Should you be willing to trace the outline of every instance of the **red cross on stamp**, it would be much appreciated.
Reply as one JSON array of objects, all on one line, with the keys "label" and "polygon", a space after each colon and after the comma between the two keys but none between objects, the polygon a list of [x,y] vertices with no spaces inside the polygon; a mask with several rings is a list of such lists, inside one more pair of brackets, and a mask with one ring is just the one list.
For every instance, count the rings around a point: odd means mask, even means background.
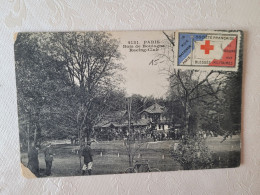
[{"label": "red cross on stamp", "polygon": [[205,45],[201,45],[200,49],[203,50],[205,50],[205,54],[209,54],[210,50],[214,50],[214,45],[210,45],[210,40],[205,40]]}]

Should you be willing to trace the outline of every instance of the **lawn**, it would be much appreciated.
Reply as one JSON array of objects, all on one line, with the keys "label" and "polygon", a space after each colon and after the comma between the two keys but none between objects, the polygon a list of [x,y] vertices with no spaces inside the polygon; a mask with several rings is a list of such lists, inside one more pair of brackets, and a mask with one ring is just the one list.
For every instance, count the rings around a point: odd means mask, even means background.
[{"label": "lawn", "polygon": [[[105,141],[91,144],[94,154],[93,175],[106,174],[111,174],[124,173],[124,170],[129,166],[127,153],[123,141],[115,140],[117,141]],[[152,142],[144,143],[141,148],[136,154],[136,160],[141,159],[147,159],[151,167],[160,169],[162,171],[170,171],[181,170],[182,168],[170,155],[169,150],[173,143],[179,141],[169,140],[164,141]],[[211,137],[207,138],[206,142],[208,146],[213,153],[213,156],[215,160],[215,168],[220,167],[234,167],[239,165],[240,155],[240,140],[239,136],[233,136],[233,139],[228,139],[221,144],[222,137]],[[53,145],[55,155],[52,168],[52,177],[59,176],[73,176],[80,175],[80,165],[79,156],[74,151],[76,147],[64,142],[59,144]],[[39,162],[42,176],[45,168],[44,156],[41,150],[39,152]],[[27,154],[22,152],[21,156],[22,162],[27,166]],[[131,146],[136,148],[137,144]]]}]

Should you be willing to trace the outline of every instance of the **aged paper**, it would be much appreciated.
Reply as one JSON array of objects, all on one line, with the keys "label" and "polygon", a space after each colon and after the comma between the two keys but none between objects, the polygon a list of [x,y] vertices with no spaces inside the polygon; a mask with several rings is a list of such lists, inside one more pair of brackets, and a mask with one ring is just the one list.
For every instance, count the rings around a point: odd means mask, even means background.
[{"label": "aged paper", "polygon": [[49,177],[112,174],[220,168],[236,167],[240,165],[241,102],[242,58],[243,33],[240,31],[117,31],[115,32],[60,32],[18,33],[14,45],[15,53],[21,157],[22,169],[30,170],[36,177]]}]

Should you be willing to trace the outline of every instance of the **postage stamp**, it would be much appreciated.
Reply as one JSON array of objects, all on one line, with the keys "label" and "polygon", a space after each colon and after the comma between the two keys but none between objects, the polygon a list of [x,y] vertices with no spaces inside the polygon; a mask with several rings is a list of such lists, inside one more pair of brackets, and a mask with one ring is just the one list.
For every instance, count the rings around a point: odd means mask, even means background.
[{"label": "postage stamp", "polygon": [[241,41],[242,31],[177,31],[175,35],[176,42],[175,53],[175,68],[186,69],[193,69],[218,70],[233,71],[237,71],[238,67],[240,47],[241,47]]}]

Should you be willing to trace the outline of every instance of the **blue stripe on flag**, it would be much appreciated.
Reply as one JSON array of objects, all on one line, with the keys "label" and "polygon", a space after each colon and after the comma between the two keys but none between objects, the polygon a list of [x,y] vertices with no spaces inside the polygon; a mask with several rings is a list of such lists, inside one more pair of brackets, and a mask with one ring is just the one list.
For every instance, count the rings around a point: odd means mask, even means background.
[{"label": "blue stripe on flag", "polygon": [[[208,34],[197,34],[183,33],[179,33],[179,38],[178,55],[178,66],[191,52],[191,47],[192,47],[192,51],[194,48],[194,41],[201,41],[205,39],[207,35]],[[192,42],[192,46],[191,46],[191,42]]]}]

